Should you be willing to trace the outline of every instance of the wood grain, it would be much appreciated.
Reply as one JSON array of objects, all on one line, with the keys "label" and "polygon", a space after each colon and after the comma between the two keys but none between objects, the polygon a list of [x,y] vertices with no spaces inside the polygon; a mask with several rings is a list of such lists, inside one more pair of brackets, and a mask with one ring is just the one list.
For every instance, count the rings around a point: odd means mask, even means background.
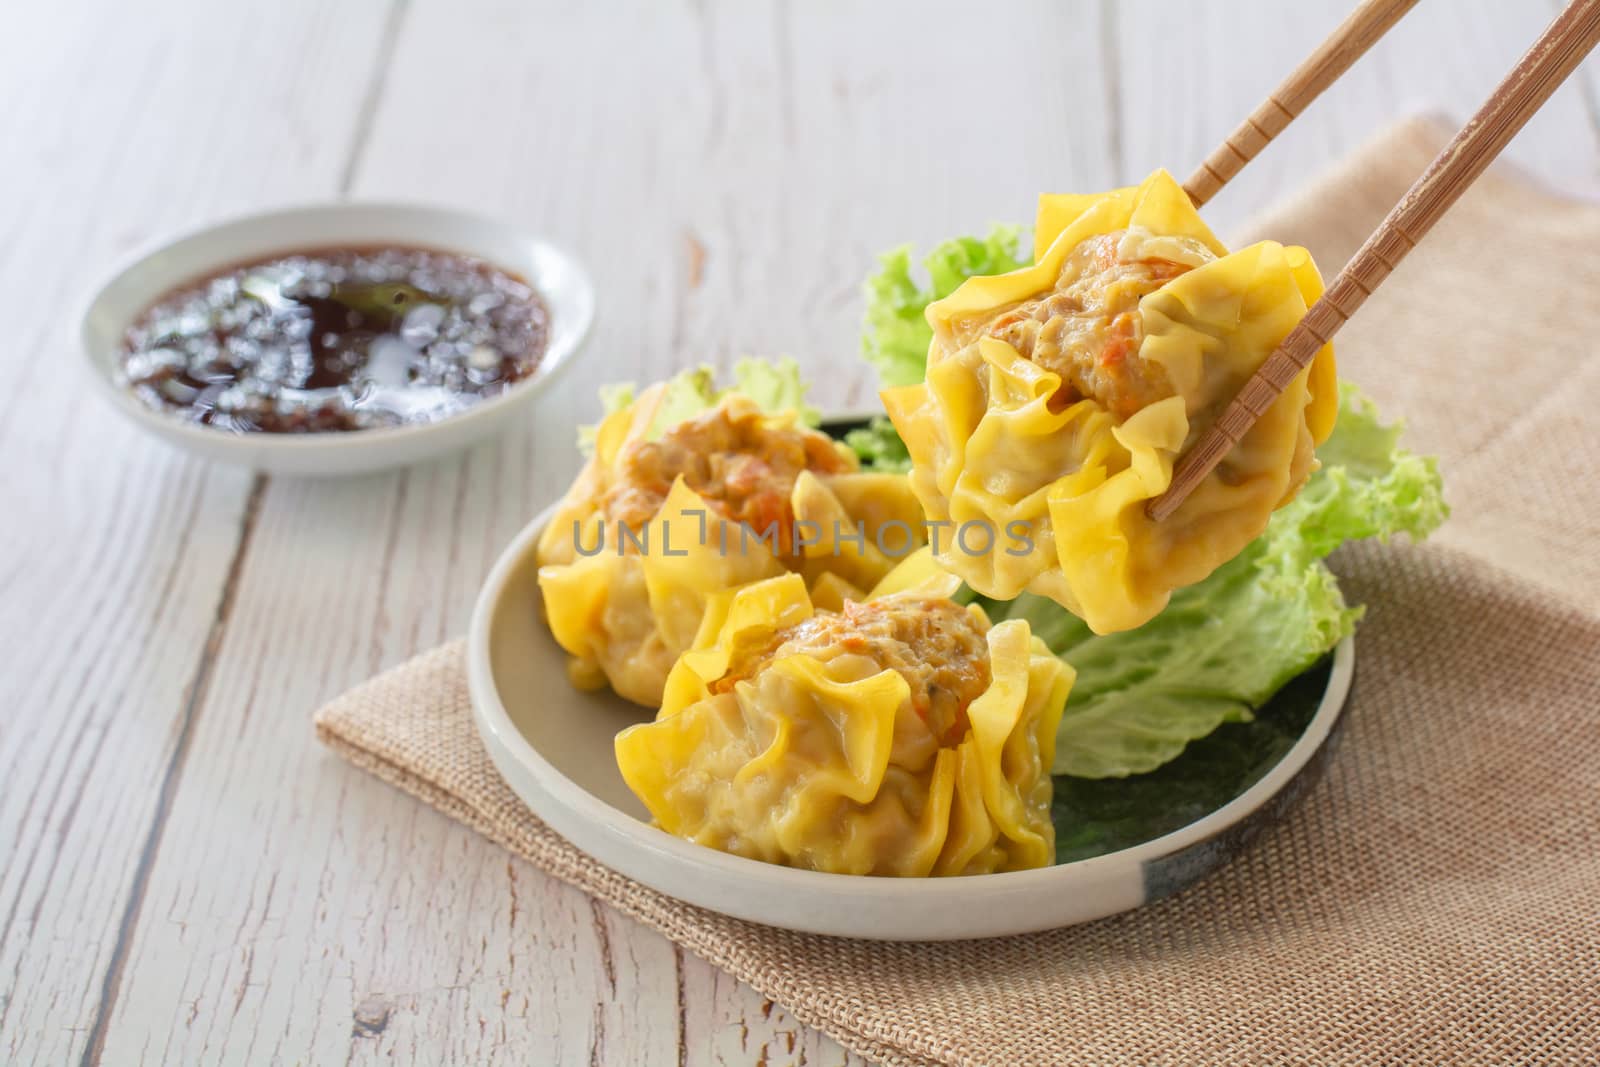
[{"label": "wood grain", "polygon": [[1306,59],[1299,63],[1192,173],[1183,186],[1196,206],[1202,206],[1345,72],[1400,19],[1415,6],[1417,0],[1364,0]]},{"label": "wood grain", "polygon": [[[588,5],[362,0],[335,7],[294,0],[250,21],[226,7],[76,3],[16,12],[0,45],[6,200],[0,291],[28,297],[18,343],[0,354],[16,388],[0,397],[0,436],[11,460],[1,478],[0,672],[0,975],[0,1061],[11,1062],[484,1062],[653,1064],[860,1063],[726,976],[319,751],[308,714],[323,698],[463,628],[478,583],[502,545],[571,474],[570,422],[593,415],[597,383],[784,350],[807,362],[825,406],[870,402],[873,382],[857,358],[858,282],[881,248],[1028,219],[1040,189],[1098,188],[1195,161],[1349,10],[1346,1],[1000,3],[980,26],[963,6],[744,3]],[[96,269],[130,242],[226,212],[331,194],[345,182],[356,193],[471,205],[543,230],[593,264],[604,302],[592,349],[528,425],[464,456],[387,475],[328,483],[273,480],[248,523],[250,477],[188,462],[84,403],[37,353],[68,359],[60,324]],[[1414,106],[1468,112],[1554,9],[1476,0],[1403,22],[1207,208],[1224,232]],[[1508,151],[1550,180],[1600,191],[1590,89],[1562,90]],[[993,126],[1021,103],[1030,118],[997,141]]]},{"label": "wood grain", "polygon": [[1416,181],[1301,320],[1176,465],[1170,487],[1146,508],[1152,519],[1159,522],[1172,514],[1279,396],[1461,196],[1600,41],[1600,0],[1572,0]]},{"label": "wood grain", "polygon": [[329,105],[360,91],[373,27],[360,11],[290,2],[263,24],[246,24],[226,9],[170,3],[109,7],[77,3],[9,8],[0,46],[0,143],[6,144],[0,276],[9,341],[0,351],[0,448],[6,457],[0,493],[0,814],[0,1061],[61,1063],[90,1050],[119,955],[139,917],[138,894],[208,680],[211,649],[226,620],[225,591],[253,481],[248,473],[206,466],[144,439],[86,391],[68,329],[88,287],[132,247],[175,228],[273,200],[322,195],[331,191],[349,141],[351,110]]}]

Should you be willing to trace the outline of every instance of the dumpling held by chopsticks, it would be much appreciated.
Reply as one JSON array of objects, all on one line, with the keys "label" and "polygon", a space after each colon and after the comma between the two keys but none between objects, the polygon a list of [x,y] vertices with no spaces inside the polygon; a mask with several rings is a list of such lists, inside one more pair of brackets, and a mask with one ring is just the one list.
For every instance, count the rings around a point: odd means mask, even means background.
[{"label": "dumpling held by chopsticks", "polygon": [[1143,509],[1169,487],[1175,460],[1203,432],[1321,294],[1323,284],[1307,250],[1265,241],[1231,253],[1211,233],[1171,174],[1159,170],[1141,184],[1096,195],[1043,195],[1035,224],[1035,264],[1007,274],[972,278],[926,311],[934,331],[924,383],[884,391],[885,405],[913,460],[912,484],[923,505],[939,562],[985,596],[1007,600],[1026,590],[1052,597],[1102,633],[1138,627],[1164,608],[1173,589],[1200,581],[1262,532],[1273,510],[1293,497],[1315,467],[1314,448],[1331,433],[1338,404],[1331,345],[1282,394],[1171,518],[1153,523]]}]

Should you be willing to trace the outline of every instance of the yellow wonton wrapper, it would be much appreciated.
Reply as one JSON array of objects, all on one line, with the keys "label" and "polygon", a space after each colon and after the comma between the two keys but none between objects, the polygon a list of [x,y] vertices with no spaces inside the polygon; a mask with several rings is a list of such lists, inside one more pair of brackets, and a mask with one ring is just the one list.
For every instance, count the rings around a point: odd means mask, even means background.
[{"label": "yellow wonton wrapper", "polygon": [[[657,515],[635,534],[604,517],[602,503],[626,447],[647,435],[664,392],[658,385],[603,420],[597,431],[594,454],[557,508],[538,543],[539,580],[548,623],[556,640],[572,657],[568,675],[582,689],[609,685],[624,698],[652,708],[659,705],[664,682],[674,661],[694,640],[709,596],[798,567],[819,603],[835,607],[873,587],[904,556],[898,527],[885,531],[886,524],[903,524],[921,544],[921,510],[904,475],[856,472],[820,476],[806,470],[796,480],[790,498],[797,522],[809,522],[803,560],[775,555],[771,542],[720,518],[710,504],[678,477]],[[732,395],[721,401],[735,418],[760,419],[779,427],[795,425],[795,414],[766,414],[744,396]],[[859,542],[852,534],[860,525],[866,530]],[[846,536],[837,542],[832,533],[842,528]]]},{"label": "yellow wonton wrapper", "polygon": [[[802,578],[788,574],[713,598],[696,645],[674,667],[658,719],[622,731],[615,741],[622,776],[664,830],[701,844],[763,861],[836,873],[907,876],[972,874],[1043,866],[1054,862],[1050,775],[1056,731],[1074,674],[1017,620],[1002,622],[985,633],[992,681],[966,709],[969,726],[955,744],[940,742],[912,709],[910,686],[898,671],[881,668],[870,656],[838,646],[777,657],[723,693],[708,687],[726,674],[737,650],[753,647],[814,614]],[[958,583],[946,574],[899,595],[948,596]],[[987,627],[981,608],[967,608]]]},{"label": "yellow wonton wrapper", "polygon": [[[883,400],[914,461],[913,485],[930,521],[956,524],[934,540],[940,562],[986,596],[1009,600],[1025,590],[1050,596],[1102,633],[1138,627],[1165,607],[1173,589],[1200,581],[1263,531],[1272,511],[1293,497],[1315,467],[1314,448],[1332,431],[1337,405],[1334,354],[1327,345],[1175,514],[1157,525],[1143,509],[1170,485],[1175,459],[1210,423],[1323,292],[1323,284],[1307,250],[1264,241],[1230,254],[1202,222],[1182,188],[1163,170],[1139,185],[1097,195],[1041,196],[1036,226],[1036,264],[1001,276],[972,278],[925,312],[934,331],[924,383],[884,391]],[[1195,265],[1138,300],[1139,349],[1129,358],[1159,365],[1176,395],[1153,402],[1122,420],[1091,396],[1052,412],[1050,402],[1064,381],[995,336],[962,346],[955,335],[958,325],[1051,292],[1067,258],[1088,238],[1126,230],[1140,254]],[[962,547],[951,536],[964,523],[982,523]],[[993,551],[983,551],[985,529],[995,532]]]}]

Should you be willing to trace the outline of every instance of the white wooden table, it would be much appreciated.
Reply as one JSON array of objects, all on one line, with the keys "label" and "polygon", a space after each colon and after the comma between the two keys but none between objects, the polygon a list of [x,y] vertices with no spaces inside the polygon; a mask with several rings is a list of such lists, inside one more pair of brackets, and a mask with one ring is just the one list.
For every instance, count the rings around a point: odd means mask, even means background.
[{"label": "white wooden table", "polygon": [[[1341,15],[1347,1],[1017,3],[987,31],[957,8],[769,2],[589,4],[380,0],[130,4],[11,4],[0,39],[0,320],[13,328],[0,364],[0,1061],[55,1063],[479,1062],[656,1064],[860,1062],[738,983],[329,755],[312,739],[311,710],[345,688],[463,629],[478,584],[500,547],[573,473],[573,417],[594,414],[596,385],[754,353],[799,356],[823,406],[868,403],[874,383],[857,356],[858,286],[878,250],[1028,218],[1038,190],[1107,188],[1164,163],[1183,175]],[[525,429],[457,458],[386,475],[327,482],[270,479],[202,464],[139,435],[87,394],[66,331],[88,284],[128,248],[172,230],[270,204],[340,197],[417,199],[472,206],[543,231],[588,259],[602,291],[600,319],[585,359]],[[1222,232],[1407,111],[1468,112],[1556,9],[1553,0],[1432,3],[1422,6],[1209,210]],[[1563,186],[1600,191],[1600,79],[1591,63],[1513,147],[1514,158]],[[988,123],[1020,106],[1008,129]]]}]

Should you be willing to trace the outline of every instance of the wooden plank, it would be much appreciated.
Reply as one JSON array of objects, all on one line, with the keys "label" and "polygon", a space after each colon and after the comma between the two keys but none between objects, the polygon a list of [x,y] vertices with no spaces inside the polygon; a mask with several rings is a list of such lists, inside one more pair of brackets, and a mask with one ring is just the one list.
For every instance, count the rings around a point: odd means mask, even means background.
[{"label": "wooden plank", "polygon": [[203,465],[141,436],[86,392],[67,328],[88,287],[118,258],[155,235],[261,203],[328,193],[338,177],[381,11],[349,4],[336,11],[297,0],[276,5],[271,18],[245,20],[227,5],[17,5],[0,40],[0,142],[6,146],[1,182],[9,209],[0,248],[0,281],[12,334],[0,357],[8,387],[0,401],[0,450],[8,457],[0,483],[0,647],[5,650],[0,679],[0,973],[15,977],[0,987],[0,1061],[62,1062],[83,1055],[92,1038],[109,969],[123,950],[160,815],[187,743],[249,495],[250,474]]},{"label": "wooden plank", "polygon": [[[1555,5],[1476,1],[1437,8],[1422,4],[1292,125],[1207,207],[1206,214],[1222,233],[1236,232],[1245,221],[1406,114],[1435,112],[1458,124],[1477,108],[1554,15]],[[1128,181],[1164,164],[1181,175],[1210,152],[1292,67],[1333,29],[1350,9],[1346,0],[1284,4],[1269,0],[1243,0],[1225,5],[1178,5],[1159,0],[1132,0],[1114,5],[1126,112],[1139,118],[1124,129]],[[1507,150],[1507,157],[1561,186],[1596,188],[1600,163],[1591,110],[1581,80],[1564,86]],[[1600,62],[1591,57],[1582,77],[1593,78]]]},{"label": "wooden plank", "polygon": [[[850,1053],[825,1036],[794,1019],[789,1013],[722,971],[689,956],[683,960],[682,985],[685,1011],[686,1063],[738,1067],[754,1064],[805,1065],[812,1067],[867,1067],[868,1061]],[[628,1063],[635,1062],[624,1056],[613,1062]],[[632,1052],[635,1045],[623,1046]]]},{"label": "wooden plank", "polygon": [[395,474],[331,483],[274,480],[266,494],[238,598],[152,879],[105,1048],[108,1060],[406,1060],[649,1063],[775,1062],[859,1063],[709,967],[319,751],[310,737],[310,709],[371,673],[462,629],[479,582],[501,547],[575,469],[570,412],[593,413],[600,381],[658,375],[701,360],[722,364],[745,352],[790,352],[808,363],[823,404],[866,402],[872,383],[857,357],[858,285],[876,250],[907,239],[929,240],[1027,214],[1039,188],[1110,181],[1096,23],[1076,23],[1043,2],[1015,6],[1015,17],[1046,29],[1005,39],[1042,119],[995,167],[968,167],[950,153],[985,146],[984,121],[1021,94],[1020,82],[973,76],[969,22],[952,3],[932,17],[834,4],[635,5],[631,7],[413,2],[355,182],[358,193],[470,204],[538,229],[581,253],[595,271],[603,306],[588,356],[525,429],[464,456]]}]

